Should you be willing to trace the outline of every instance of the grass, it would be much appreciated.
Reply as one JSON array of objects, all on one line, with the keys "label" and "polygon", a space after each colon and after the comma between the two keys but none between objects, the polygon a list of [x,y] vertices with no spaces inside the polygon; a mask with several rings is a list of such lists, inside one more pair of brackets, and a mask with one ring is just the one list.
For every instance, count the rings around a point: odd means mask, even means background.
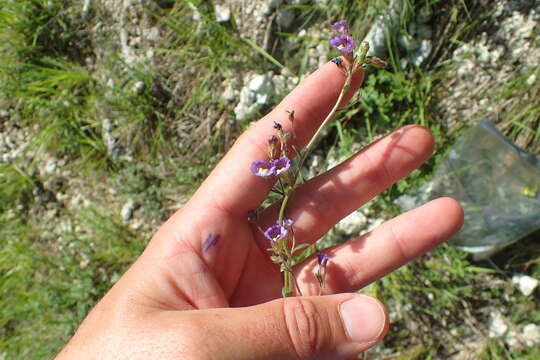
[{"label": "grass", "polygon": [[[223,24],[215,21],[212,1],[161,1],[140,10],[140,21],[160,29],[160,40],[133,45],[133,53],[141,61],[129,62],[123,57],[109,11],[98,4],[85,16],[77,2],[53,0],[0,1],[0,109],[10,110],[0,125],[0,129],[14,146],[4,146],[5,152],[21,149],[15,157],[0,162],[0,358],[50,359],[67,340],[83,317],[139,254],[154,230],[185,201],[249,122],[234,122],[234,105],[221,99],[225,81],[240,80],[243,73],[280,73],[282,66],[299,77],[313,70],[310,55],[314,47],[327,41],[316,32],[336,19],[349,18],[356,33],[366,34],[377,15],[388,12],[387,0],[336,1],[327,6],[313,1],[287,7],[297,18],[292,28],[274,28],[266,48],[241,32],[239,18]],[[539,296],[524,297],[509,282],[515,272],[540,277],[540,251],[534,234],[493,258],[493,263],[475,263],[459,250],[446,245],[366,288],[387,303],[393,315],[393,326],[383,345],[367,353],[365,358],[398,359],[445,359],[461,351],[466,338],[476,345],[475,359],[535,359],[540,353],[536,348],[509,348],[503,340],[486,337],[490,310],[499,309],[517,326],[540,321],[540,312],[535,304]],[[492,13],[481,2],[425,0],[407,3],[400,15],[403,24],[431,10],[434,33],[433,52],[419,67],[403,64],[414,56],[403,49],[396,39],[409,31],[404,24],[388,39],[390,68],[368,73],[361,95],[340,113],[341,121],[334,126],[322,146],[341,159],[352,154],[353,150],[400,126],[413,123],[428,127],[437,138],[437,153],[429,162],[386,191],[369,205],[372,214],[389,219],[400,212],[395,199],[429,180],[433,169],[470,122],[449,123],[439,105],[448,91],[446,85],[455,68],[451,53],[461,44],[473,40]],[[511,138],[537,155],[540,148],[539,111],[538,105],[539,73],[537,69],[518,74],[492,95],[499,115],[499,127]],[[123,204],[131,198],[138,206],[133,219],[126,224],[119,214]],[[58,161],[57,170],[45,171],[51,157]],[[252,116],[252,120],[265,113],[274,103],[269,103]],[[150,61],[145,55],[150,48],[155,53]],[[272,102],[286,94],[275,93]],[[193,20],[195,8],[200,20]],[[306,36],[297,35],[304,28]]]}]

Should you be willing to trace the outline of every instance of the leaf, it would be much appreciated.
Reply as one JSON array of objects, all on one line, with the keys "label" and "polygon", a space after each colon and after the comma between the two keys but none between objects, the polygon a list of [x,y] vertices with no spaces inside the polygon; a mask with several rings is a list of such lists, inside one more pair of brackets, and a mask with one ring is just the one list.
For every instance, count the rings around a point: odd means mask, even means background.
[{"label": "leaf", "polygon": [[307,246],[304,250],[293,256],[293,257],[295,264],[297,264],[303,261],[318,251],[317,246],[316,244],[312,244]]},{"label": "leaf", "polygon": [[292,253],[293,253],[299,250],[306,248],[310,246],[312,246],[312,244],[301,244],[297,246],[296,246],[292,249]]},{"label": "leaf", "polygon": [[288,297],[292,296],[292,291],[291,289],[287,289],[287,287],[285,286],[283,287],[282,288],[282,296],[284,297]]}]

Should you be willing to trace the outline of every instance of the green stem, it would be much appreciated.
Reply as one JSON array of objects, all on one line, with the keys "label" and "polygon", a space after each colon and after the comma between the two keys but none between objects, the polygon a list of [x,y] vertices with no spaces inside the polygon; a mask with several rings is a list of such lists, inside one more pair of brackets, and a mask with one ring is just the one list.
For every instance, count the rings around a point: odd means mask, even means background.
[{"label": "green stem", "polygon": [[322,131],[331,120],[333,118],[341,103],[350,86],[352,79],[352,72],[349,72],[346,77],[345,82],[335,103],[333,107],[324,120],[306,147],[303,155],[299,165],[300,169],[307,157],[312,151],[316,141],[318,137]]},{"label": "green stem", "polygon": [[285,213],[286,206],[290,197],[292,191],[292,187],[291,190],[291,191],[284,196],[281,204],[278,219],[278,224],[282,225],[282,221],[284,217]]},{"label": "green stem", "polygon": [[282,292],[284,297],[289,297],[293,295],[293,285],[294,285],[293,281],[293,276],[289,265],[283,257],[282,256],[282,261],[286,268],[285,268],[283,272],[284,274],[284,289]]},{"label": "green stem", "polygon": [[[281,226],[283,220],[288,202],[297,184],[298,176],[303,165],[307,157],[313,149],[316,141],[322,131],[333,118],[349,88],[352,80],[352,76],[355,69],[348,69],[344,84],[334,105],[317,130],[306,147],[300,159],[298,167],[298,172],[294,175],[293,183],[290,187],[288,192],[283,197],[279,211],[278,222]],[[290,261],[286,260],[282,258],[282,263],[286,265],[284,271],[284,280],[283,297],[293,296],[293,286],[295,286],[300,296],[302,295],[299,285],[295,276],[293,275]],[[283,186],[280,178],[280,184],[283,192],[285,192]],[[292,259],[292,254],[288,254],[288,258]]]}]

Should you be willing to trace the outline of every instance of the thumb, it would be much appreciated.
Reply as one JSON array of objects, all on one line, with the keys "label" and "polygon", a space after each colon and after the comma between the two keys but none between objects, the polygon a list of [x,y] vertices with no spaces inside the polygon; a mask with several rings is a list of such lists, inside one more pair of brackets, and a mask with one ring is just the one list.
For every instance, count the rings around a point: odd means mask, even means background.
[{"label": "thumb", "polygon": [[350,294],[310,297],[293,297],[276,300],[260,305],[243,308],[202,310],[188,312],[194,326],[190,332],[190,337],[195,343],[199,342],[209,352],[210,358],[231,359],[345,359],[364,351],[381,340],[388,329],[387,313],[383,305],[377,300],[369,296]]}]

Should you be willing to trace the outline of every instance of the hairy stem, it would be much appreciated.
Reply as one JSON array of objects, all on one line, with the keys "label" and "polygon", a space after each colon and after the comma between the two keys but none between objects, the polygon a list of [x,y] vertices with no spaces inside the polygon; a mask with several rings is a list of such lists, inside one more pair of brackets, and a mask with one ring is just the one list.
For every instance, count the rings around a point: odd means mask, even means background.
[{"label": "hairy stem", "polygon": [[[317,140],[319,136],[322,131],[332,119],[337,111],[342,101],[350,86],[352,79],[353,72],[348,72],[346,76],[345,82],[335,103],[331,110],[321,124],[308,144],[304,150],[303,154],[299,162],[298,168],[301,169],[305,161],[310,153],[312,152]],[[295,183],[296,185],[296,178]]]}]

